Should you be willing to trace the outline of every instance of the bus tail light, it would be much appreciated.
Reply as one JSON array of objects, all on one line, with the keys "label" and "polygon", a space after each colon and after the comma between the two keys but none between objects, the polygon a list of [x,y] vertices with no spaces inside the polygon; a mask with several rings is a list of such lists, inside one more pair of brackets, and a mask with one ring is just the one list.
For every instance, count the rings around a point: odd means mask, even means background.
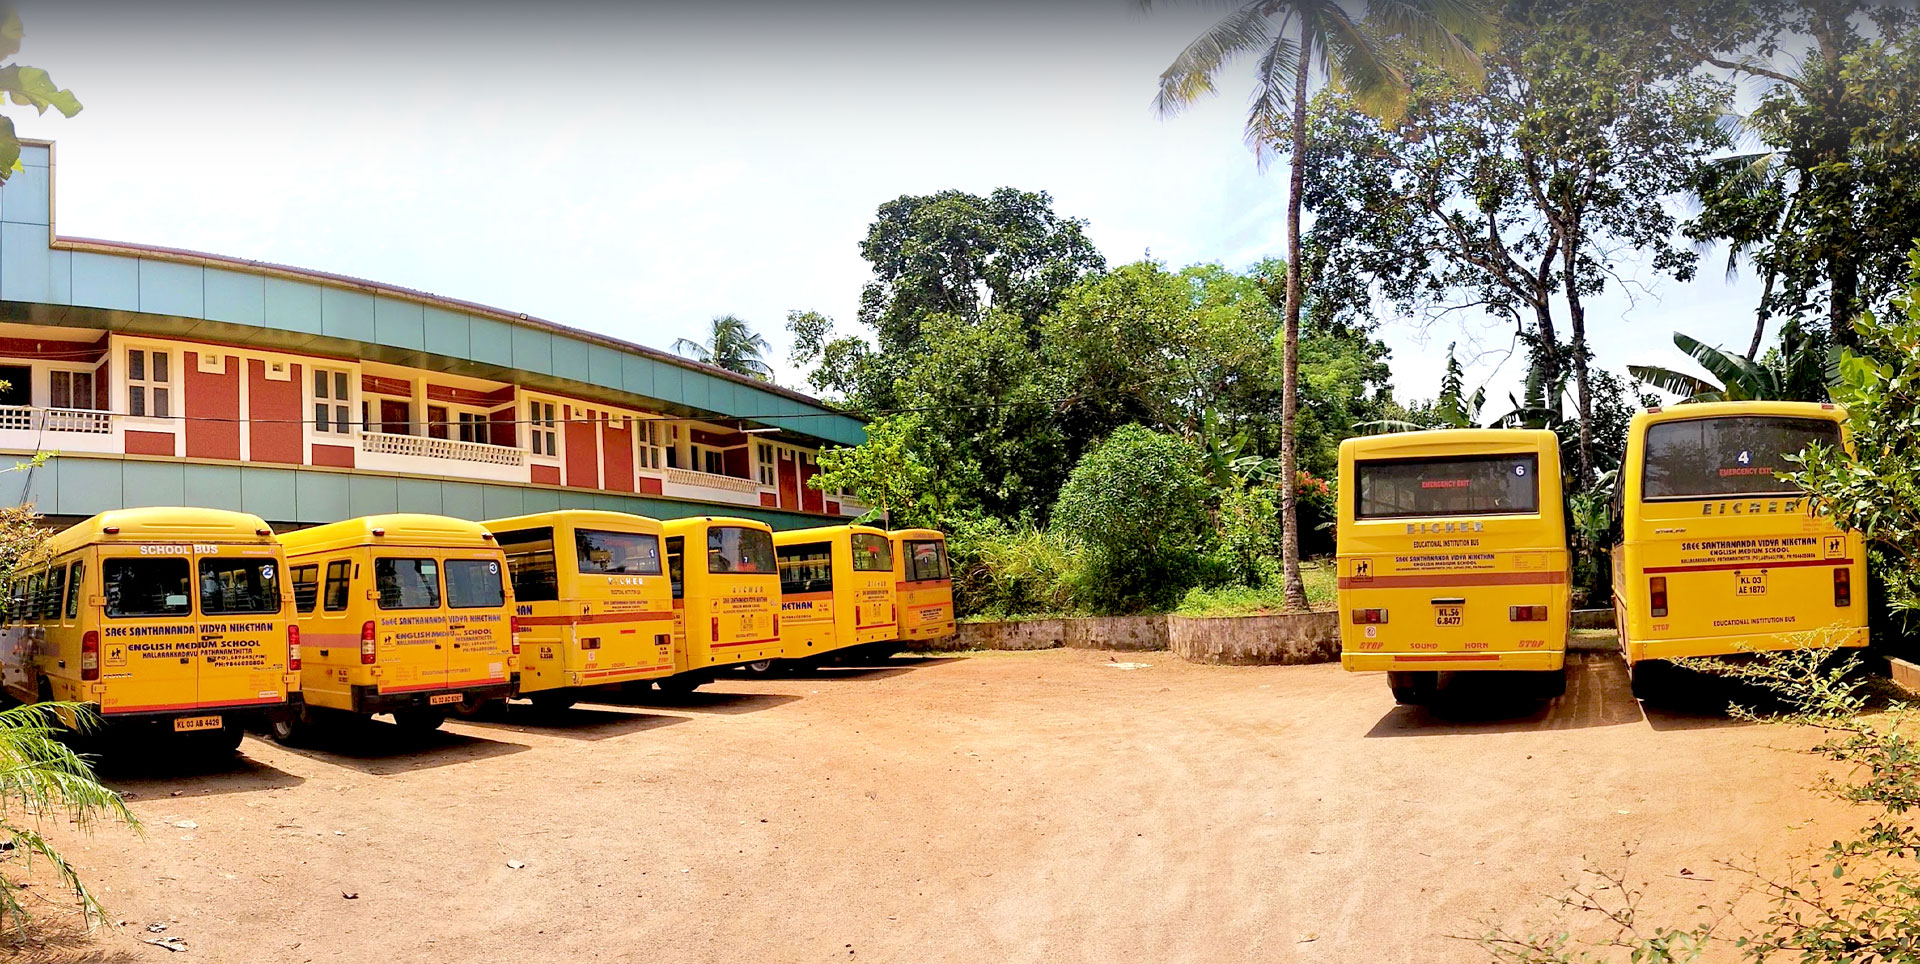
[{"label": "bus tail light", "polygon": [[1388,620],[1388,611],[1384,609],[1356,609],[1351,612],[1354,624],[1386,624]]},{"label": "bus tail light", "polygon": [[1518,622],[1545,622],[1548,617],[1548,607],[1544,605],[1530,605],[1526,606],[1509,606],[1509,621]]},{"label": "bus tail light", "polygon": [[290,624],[287,628],[287,667],[289,671],[299,671],[302,667],[302,657],[299,627]]},{"label": "bus tail light", "polygon": [[86,681],[97,681],[100,677],[100,634],[96,631],[87,631],[83,636],[81,651],[81,680]]},{"label": "bus tail light", "polygon": [[598,650],[601,645],[601,641],[599,637],[580,637],[579,642],[580,647],[583,651],[588,650]]},{"label": "bus tail light", "polygon": [[364,665],[374,664],[376,660],[375,636],[375,622],[367,621],[362,626],[360,642],[360,662]]},{"label": "bus tail light", "polygon": [[1654,576],[1649,579],[1650,597],[1650,615],[1656,618],[1665,618],[1668,614],[1668,606],[1667,583],[1664,576]]},{"label": "bus tail light", "polygon": [[710,619],[711,636],[712,640],[717,642],[720,637],[719,621],[717,616]]},{"label": "bus tail light", "polygon": [[1851,605],[1850,569],[1843,567],[1834,569],[1833,578],[1833,590],[1834,606],[1839,607],[1847,607]]},{"label": "bus tail light", "polygon": [[511,654],[516,656],[521,654],[521,644],[520,640],[521,626],[519,615],[510,616],[510,630]]}]

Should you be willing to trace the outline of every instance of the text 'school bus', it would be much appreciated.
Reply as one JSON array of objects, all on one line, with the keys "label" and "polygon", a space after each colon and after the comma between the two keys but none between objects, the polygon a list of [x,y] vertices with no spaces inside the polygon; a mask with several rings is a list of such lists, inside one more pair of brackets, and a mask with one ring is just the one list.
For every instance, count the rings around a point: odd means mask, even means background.
[{"label": "text 'school bus'", "polygon": [[1622,649],[1641,696],[1673,659],[1794,648],[1813,631],[1834,629],[1833,643],[1866,645],[1864,586],[1864,547],[1860,534],[1839,532],[1825,516],[1813,514],[1803,493],[1774,474],[1795,467],[1786,460],[1815,442],[1833,448],[1847,444],[1844,409],[1832,405],[1790,402],[1720,402],[1650,410],[1634,415],[1614,506],[1613,598]]},{"label": "text 'school bus'", "polygon": [[1564,662],[1571,607],[1568,551],[1557,438],[1547,430],[1473,430],[1418,432],[1349,439],[1339,449],[1338,589],[1343,667],[1351,671],[1387,671],[1396,701],[1416,704],[1432,697],[1441,671],[1520,670],[1538,673],[1538,695],[1552,697],[1564,692]]},{"label": "text 'school bus'", "polygon": [[118,510],[94,516],[54,536],[10,585],[6,632],[0,635],[0,677],[9,695],[25,702],[60,700],[94,704],[112,729],[183,732],[207,749],[237,748],[247,722],[264,714],[283,714],[299,696],[300,643],[291,621],[291,600],[283,597],[284,555],[270,528],[257,515],[212,509],[155,507]]},{"label": "text 'school bus'", "polygon": [[548,709],[570,707],[587,689],[657,678],[674,673],[673,596],[664,568],[661,522],[618,512],[569,509],[484,522],[505,554],[512,583],[520,649],[516,694]]},{"label": "text 'school bus'", "polygon": [[[781,588],[780,629],[783,656],[790,660],[814,659],[832,652],[894,640],[898,634],[892,546],[885,530],[855,525],[841,525],[779,532],[773,535]],[[769,664],[754,663],[753,669],[765,670]]]},{"label": "text 'school bus'", "polygon": [[955,627],[951,577],[944,533],[929,529],[903,529],[888,533],[893,546],[896,601],[899,608],[899,641],[935,639],[954,635]]},{"label": "text 'school bus'", "polygon": [[400,727],[424,731],[439,727],[449,706],[507,697],[515,652],[505,560],[491,533],[475,522],[424,514],[389,514],[354,518],[283,535],[303,645],[303,711],[273,725],[272,736],[283,742],[298,742],[312,724],[325,719],[391,713]]},{"label": "text 'school bus'", "polygon": [[697,517],[663,521],[666,555],[674,608],[674,674],[660,679],[656,685],[665,692],[688,692],[711,680],[715,671],[732,665],[782,657],[778,613],[780,589],[771,528],[764,523],[742,518]]}]

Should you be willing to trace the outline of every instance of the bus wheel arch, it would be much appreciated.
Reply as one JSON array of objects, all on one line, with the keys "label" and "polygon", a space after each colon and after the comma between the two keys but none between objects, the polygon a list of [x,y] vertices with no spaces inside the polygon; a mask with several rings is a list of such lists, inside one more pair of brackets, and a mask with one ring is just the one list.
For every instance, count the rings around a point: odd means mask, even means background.
[{"label": "bus wheel arch", "polygon": [[1438,671],[1388,671],[1388,682],[1396,702],[1402,705],[1424,705],[1432,700],[1438,688]]}]

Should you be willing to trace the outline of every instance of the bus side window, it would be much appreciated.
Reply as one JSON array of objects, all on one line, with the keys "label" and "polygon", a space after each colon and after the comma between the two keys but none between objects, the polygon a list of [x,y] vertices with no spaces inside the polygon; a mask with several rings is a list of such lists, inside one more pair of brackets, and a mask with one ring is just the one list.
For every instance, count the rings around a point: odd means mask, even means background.
[{"label": "bus side window", "polygon": [[49,621],[60,621],[66,592],[66,585],[68,570],[65,565],[49,570],[43,618]]},{"label": "bus side window", "polygon": [[301,613],[311,613],[318,603],[319,587],[319,571],[317,563],[312,565],[298,566],[292,568],[292,581],[296,610]]},{"label": "bus side window", "polygon": [[684,550],[685,538],[681,536],[671,536],[666,539],[667,565],[672,591],[672,597],[676,599],[683,598],[684,588]]},{"label": "bus side window", "polygon": [[324,609],[329,612],[344,611],[348,606],[349,586],[352,563],[348,560],[334,560],[327,563]]},{"label": "bus side window", "polygon": [[78,560],[73,563],[67,589],[66,608],[66,615],[69,620],[78,619],[85,575],[85,560]]},{"label": "bus side window", "polygon": [[24,618],[33,621],[39,621],[42,615],[44,607],[44,596],[47,572],[36,572],[29,576],[29,583],[26,610],[23,614]]}]

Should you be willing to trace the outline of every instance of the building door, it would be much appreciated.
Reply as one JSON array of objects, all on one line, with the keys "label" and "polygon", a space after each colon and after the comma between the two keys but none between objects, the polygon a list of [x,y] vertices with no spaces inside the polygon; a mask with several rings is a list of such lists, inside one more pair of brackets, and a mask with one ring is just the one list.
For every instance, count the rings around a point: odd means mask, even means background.
[{"label": "building door", "polygon": [[380,410],[380,432],[387,434],[411,435],[410,402],[382,398],[379,402]]},{"label": "building door", "polygon": [[799,482],[798,467],[790,452],[782,449],[779,460],[779,477],[780,507],[785,508],[797,508],[799,504]]},{"label": "building door", "polygon": [[449,437],[448,426],[448,410],[443,406],[427,406],[427,418],[428,422],[427,431],[428,436],[435,438],[445,439]]},{"label": "building door", "polygon": [[0,405],[19,406],[31,405],[31,367],[6,365],[7,366],[0,366]]}]

